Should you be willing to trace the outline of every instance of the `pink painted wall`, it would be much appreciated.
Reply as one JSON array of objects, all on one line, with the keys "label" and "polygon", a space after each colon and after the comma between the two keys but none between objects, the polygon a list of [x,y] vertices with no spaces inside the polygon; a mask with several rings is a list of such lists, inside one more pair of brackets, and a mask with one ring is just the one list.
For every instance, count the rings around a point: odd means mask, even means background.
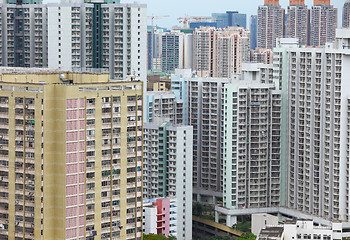
[{"label": "pink painted wall", "polygon": [[67,108],[66,111],[66,153],[66,239],[76,238],[74,239],[83,239],[85,234],[84,225],[86,216],[85,215],[85,198],[86,200],[85,191],[85,117],[85,99],[68,99],[66,103]]},{"label": "pink painted wall", "polygon": [[157,199],[155,203],[152,204],[157,205],[157,233],[165,235],[167,238],[169,235],[170,215],[170,200],[169,198],[166,198],[162,199]]}]

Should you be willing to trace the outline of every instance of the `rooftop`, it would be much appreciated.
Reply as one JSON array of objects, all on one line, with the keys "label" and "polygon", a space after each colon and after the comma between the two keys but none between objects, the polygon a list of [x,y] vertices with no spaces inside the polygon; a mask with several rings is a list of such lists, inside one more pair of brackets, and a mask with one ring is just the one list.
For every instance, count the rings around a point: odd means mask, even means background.
[{"label": "rooftop", "polygon": [[134,76],[129,76],[124,80],[116,80],[110,79],[107,69],[81,69],[74,71],[65,71],[53,69],[43,68],[31,68],[9,67],[0,67],[0,82],[4,83],[27,84],[76,84],[115,83],[130,82],[139,81],[138,77]]},{"label": "rooftop", "polygon": [[280,227],[268,227],[264,229],[262,229],[259,235],[259,239],[262,238],[268,239],[271,238],[281,238],[284,232],[284,227],[282,226]]}]

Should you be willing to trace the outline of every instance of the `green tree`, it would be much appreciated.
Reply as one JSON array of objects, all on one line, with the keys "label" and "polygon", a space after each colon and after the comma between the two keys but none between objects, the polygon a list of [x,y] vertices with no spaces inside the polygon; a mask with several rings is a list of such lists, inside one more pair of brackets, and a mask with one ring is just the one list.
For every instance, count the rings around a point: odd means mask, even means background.
[{"label": "green tree", "polygon": [[168,239],[165,235],[161,234],[143,234],[143,239],[146,240],[176,240],[176,237],[172,236],[169,236]]},{"label": "green tree", "polygon": [[232,228],[234,228],[242,232],[249,233],[250,233],[251,229],[251,222],[242,222],[240,223],[239,223],[235,225],[232,226]]},{"label": "green tree", "polygon": [[237,240],[255,240],[256,238],[256,236],[255,235],[251,233],[246,232],[244,233],[243,233],[241,237],[237,238]]},{"label": "green tree", "polygon": [[203,206],[199,203],[197,202],[193,204],[193,208],[192,212],[193,210],[193,215],[197,216],[201,216],[203,213]]}]

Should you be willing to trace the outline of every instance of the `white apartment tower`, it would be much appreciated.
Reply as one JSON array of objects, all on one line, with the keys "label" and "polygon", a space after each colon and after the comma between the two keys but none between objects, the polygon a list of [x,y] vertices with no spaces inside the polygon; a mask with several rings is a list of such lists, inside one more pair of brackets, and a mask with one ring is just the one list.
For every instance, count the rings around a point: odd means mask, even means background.
[{"label": "white apartment tower", "polygon": [[145,116],[146,116],[145,120],[150,123],[156,123],[160,121],[168,121],[172,124],[179,125],[183,124],[184,100],[178,98],[174,93],[165,91],[148,91],[146,95],[146,99],[147,99]]},{"label": "white apartment tower", "polygon": [[225,85],[224,100],[224,139],[223,144],[224,148],[223,159],[223,199],[224,207],[229,209],[240,208],[253,208],[276,207],[280,205],[280,192],[281,164],[280,160],[281,148],[281,91],[275,89],[274,84],[266,84],[246,79],[243,81],[236,81]]},{"label": "white apartment tower", "polygon": [[223,120],[223,111],[222,96],[225,84],[231,82],[231,79],[221,78],[190,78],[187,80],[188,94],[188,122],[193,128],[193,185],[194,196],[197,201],[212,204],[222,198],[222,156],[223,152],[222,147],[223,142],[222,137],[223,128],[222,124]]},{"label": "white apartment tower", "polygon": [[192,240],[192,170],[193,132],[193,126],[173,126],[168,123],[156,124],[144,123],[144,150],[143,179],[144,199],[152,199],[160,197],[166,197],[175,198],[177,203],[177,239]]},{"label": "white apartment tower", "polygon": [[5,0],[0,2],[0,16],[1,34],[0,41],[1,45],[0,50],[0,62],[1,66],[6,66],[13,67],[17,66],[24,67],[40,67],[47,66],[48,62],[47,55],[47,10],[46,5],[41,4],[41,0],[36,3],[34,1],[23,1],[23,5],[16,4],[16,1],[10,1],[6,2]]},{"label": "white apartment tower", "polygon": [[288,76],[288,142],[288,156],[289,160],[287,174],[287,206],[291,208],[331,220],[349,221],[350,210],[349,187],[349,154],[350,142],[349,138],[350,132],[349,117],[350,101],[349,97],[350,91],[350,85],[348,80],[350,60],[350,29],[337,30],[337,38],[333,44],[329,44],[324,48],[291,48],[287,49],[288,64],[281,63],[283,75]]},{"label": "white apartment tower", "polygon": [[0,21],[4,31],[0,38],[4,46],[0,49],[1,63],[4,66],[27,67],[48,67],[53,69],[72,70],[94,68],[103,68],[109,70],[112,79],[125,79],[127,75],[135,75],[140,76],[141,80],[146,80],[146,5],[133,3],[129,4],[121,4],[117,1],[83,1],[77,0],[67,1],[63,0],[58,3],[41,4],[34,1],[10,1],[1,3]]}]

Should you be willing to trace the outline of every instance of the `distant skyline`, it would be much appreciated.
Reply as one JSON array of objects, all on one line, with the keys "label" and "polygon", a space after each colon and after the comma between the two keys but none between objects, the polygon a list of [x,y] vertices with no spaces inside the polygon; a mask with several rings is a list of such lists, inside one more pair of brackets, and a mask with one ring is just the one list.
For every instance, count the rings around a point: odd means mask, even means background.
[{"label": "distant skyline", "polygon": [[[186,14],[190,16],[209,16],[213,13],[218,12],[224,12],[228,10],[236,10],[242,13],[247,13],[247,27],[249,27],[249,19],[250,15],[257,15],[257,6],[263,5],[264,1],[262,0],[244,0],[242,1],[236,0],[229,2],[226,0],[202,1],[198,0],[177,0],[173,1],[161,0],[138,0],[138,2],[147,4],[148,17],[153,14],[156,16],[165,15],[169,15],[170,17],[153,20],[155,25],[162,27],[167,27],[169,28],[176,25],[183,25],[178,23],[177,18],[182,17]],[[338,9],[338,28],[341,27],[341,22],[342,10],[345,0],[331,0],[331,4]],[[289,4],[289,0],[280,0],[280,5],[286,9]],[[305,2],[309,7],[313,5],[313,0],[305,0]],[[130,0],[125,1],[121,0],[122,3],[135,2]],[[151,25],[150,19],[147,24]]]}]

